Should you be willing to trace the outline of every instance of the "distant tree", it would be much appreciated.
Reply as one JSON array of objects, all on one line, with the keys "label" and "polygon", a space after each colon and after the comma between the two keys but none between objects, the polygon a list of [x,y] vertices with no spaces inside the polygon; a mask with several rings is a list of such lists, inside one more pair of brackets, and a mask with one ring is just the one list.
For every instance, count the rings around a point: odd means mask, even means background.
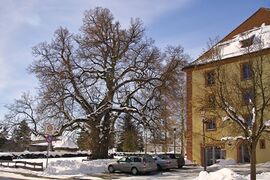
[{"label": "distant tree", "polygon": [[[160,96],[157,103],[159,104],[157,110],[158,115],[153,118],[159,119],[155,121],[158,127],[154,128],[150,128],[152,135],[152,143],[157,144],[157,143],[162,144],[162,150],[166,152],[169,149],[168,145],[174,143],[174,138],[178,139],[176,140],[177,144],[181,147],[181,154],[185,155],[184,154],[185,148],[184,144],[185,130],[185,108],[186,104],[185,99],[186,91],[186,83],[185,74],[182,69],[187,63],[190,58],[184,51],[183,47],[179,46],[168,46],[166,49],[166,56],[164,59],[168,62],[164,68],[171,69],[173,70],[170,73],[166,74],[166,81],[163,86],[159,88],[160,92]],[[174,66],[176,68],[170,68]],[[176,129],[176,132],[173,130]]]},{"label": "distant tree", "polygon": [[18,127],[14,129],[13,136],[12,135],[12,140],[16,143],[17,147],[17,149],[15,150],[22,151],[26,150],[29,146],[31,142],[31,131],[29,126],[28,126],[27,122],[23,120],[23,121],[20,122]]}]

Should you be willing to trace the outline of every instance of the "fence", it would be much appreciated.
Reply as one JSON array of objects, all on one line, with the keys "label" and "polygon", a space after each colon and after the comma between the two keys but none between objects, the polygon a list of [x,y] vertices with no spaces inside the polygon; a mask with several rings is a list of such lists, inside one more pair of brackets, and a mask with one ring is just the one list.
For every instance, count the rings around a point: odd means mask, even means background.
[{"label": "fence", "polygon": [[43,165],[42,161],[41,163],[30,162],[22,161],[13,161],[1,160],[0,162],[0,166],[4,167],[15,168],[20,168],[27,169],[35,171],[43,171]]}]

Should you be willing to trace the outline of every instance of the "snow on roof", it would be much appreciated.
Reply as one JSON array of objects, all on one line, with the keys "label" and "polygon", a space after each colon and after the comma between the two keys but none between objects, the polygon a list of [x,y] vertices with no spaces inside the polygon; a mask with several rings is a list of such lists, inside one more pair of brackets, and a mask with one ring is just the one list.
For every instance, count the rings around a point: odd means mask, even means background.
[{"label": "snow on roof", "polygon": [[[54,148],[63,148],[78,149],[78,147],[72,139],[68,137],[62,137],[62,139],[60,140],[53,141],[52,144]],[[39,142],[41,143],[37,143],[31,144],[34,146],[46,146],[49,144],[46,142]]]},{"label": "snow on roof", "polygon": [[4,152],[0,152],[0,156],[12,156],[12,154],[10,153]]},{"label": "snow on roof", "polygon": [[58,140],[54,142],[53,146],[55,147],[53,148],[64,148],[77,149],[78,147],[74,142],[74,141],[67,137],[63,137],[62,140]]},{"label": "snow on roof", "polygon": [[[256,27],[236,35],[231,39],[226,41],[220,42],[214,46],[211,50],[208,50],[214,52],[209,56],[205,57],[203,56],[190,64],[191,65],[200,65],[205,64],[216,61],[230,58],[242,55],[253,52],[256,52],[261,50],[270,48],[270,25],[267,25],[263,24],[259,27]],[[250,43],[251,45],[248,44]]]},{"label": "snow on roof", "polygon": [[31,140],[34,141],[44,140],[45,138],[41,136],[37,135],[39,136],[37,136],[33,134],[31,134]]}]

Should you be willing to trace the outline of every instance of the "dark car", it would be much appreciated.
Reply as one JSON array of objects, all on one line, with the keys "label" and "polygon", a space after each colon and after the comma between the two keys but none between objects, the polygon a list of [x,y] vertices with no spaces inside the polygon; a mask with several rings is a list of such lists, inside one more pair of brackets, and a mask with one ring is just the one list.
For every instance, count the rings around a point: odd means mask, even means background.
[{"label": "dark car", "polygon": [[169,158],[174,159],[176,159],[177,160],[178,168],[182,168],[185,164],[185,160],[183,156],[180,154],[168,153],[166,154]]},{"label": "dark car", "polygon": [[168,158],[170,157],[164,154],[157,154],[159,155],[154,155],[153,157],[157,165],[158,171],[167,170],[173,169],[178,167],[177,160],[175,159]]}]

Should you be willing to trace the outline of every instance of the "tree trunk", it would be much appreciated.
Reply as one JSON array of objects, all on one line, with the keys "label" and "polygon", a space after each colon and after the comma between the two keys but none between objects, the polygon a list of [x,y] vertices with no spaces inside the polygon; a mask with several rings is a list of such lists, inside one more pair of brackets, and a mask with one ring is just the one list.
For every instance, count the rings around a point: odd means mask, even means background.
[{"label": "tree trunk", "polygon": [[109,147],[108,149],[109,141],[106,139],[99,139],[98,141],[100,142],[95,142],[95,144],[93,144],[91,152],[92,154],[92,158],[95,159],[104,159],[108,158],[108,151]]},{"label": "tree trunk", "polygon": [[108,153],[110,141],[110,139],[107,132],[102,131],[101,133],[99,128],[97,128],[93,129],[92,127],[91,132],[91,150],[92,158],[95,159],[104,159],[108,158]]},{"label": "tree trunk", "polygon": [[250,180],[256,180],[256,143],[252,143],[250,149]]},{"label": "tree trunk", "polygon": [[95,122],[99,122],[94,124],[91,127],[91,134],[90,132],[91,138],[91,150],[92,158],[95,159],[104,159],[108,158],[108,153],[109,147],[111,143],[110,125],[110,118],[109,113],[103,117],[99,119]]}]

